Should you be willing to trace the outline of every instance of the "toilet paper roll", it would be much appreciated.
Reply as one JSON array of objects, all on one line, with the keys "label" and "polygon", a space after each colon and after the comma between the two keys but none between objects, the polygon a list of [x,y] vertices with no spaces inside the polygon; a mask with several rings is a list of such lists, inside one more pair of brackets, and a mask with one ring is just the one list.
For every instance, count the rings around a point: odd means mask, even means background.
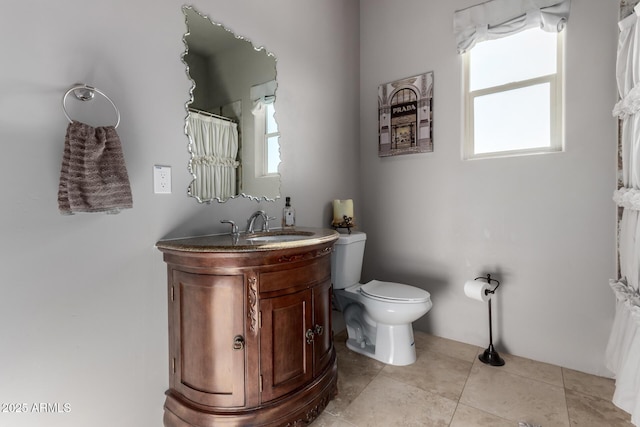
[{"label": "toilet paper roll", "polygon": [[486,302],[490,300],[492,294],[487,294],[485,291],[489,289],[489,285],[487,282],[478,280],[470,280],[464,283],[464,291],[466,296],[472,299],[479,301]]}]

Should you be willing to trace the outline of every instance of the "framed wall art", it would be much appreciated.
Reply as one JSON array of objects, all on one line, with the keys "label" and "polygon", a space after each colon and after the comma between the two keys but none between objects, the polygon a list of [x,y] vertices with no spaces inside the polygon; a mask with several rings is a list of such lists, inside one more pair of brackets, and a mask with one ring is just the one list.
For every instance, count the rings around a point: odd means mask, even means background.
[{"label": "framed wall art", "polygon": [[378,153],[380,157],[404,154],[433,152],[433,72],[428,72],[422,74],[379,85],[378,92],[379,118],[379,136]]}]

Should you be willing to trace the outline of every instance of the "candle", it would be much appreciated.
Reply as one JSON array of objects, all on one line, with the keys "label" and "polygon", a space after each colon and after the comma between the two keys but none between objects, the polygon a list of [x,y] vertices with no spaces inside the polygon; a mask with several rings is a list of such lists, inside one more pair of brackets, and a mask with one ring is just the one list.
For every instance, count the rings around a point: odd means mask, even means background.
[{"label": "candle", "polygon": [[345,221],[344,217],[346,216],[353,219],[354,215],[353,210],[353,199],[347,199],[345,200],[333,200],[333,221],[332,225],[337,226],[344,223]]}]

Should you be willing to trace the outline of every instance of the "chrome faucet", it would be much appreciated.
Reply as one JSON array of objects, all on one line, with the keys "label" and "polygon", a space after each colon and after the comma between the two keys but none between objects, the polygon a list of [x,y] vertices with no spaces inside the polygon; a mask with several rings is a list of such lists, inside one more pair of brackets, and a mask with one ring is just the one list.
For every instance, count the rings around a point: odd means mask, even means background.
[{"label": "chrome faucet", "polygon": [[224,220],[219,221],[222,223],[226,223],[231,225],[231,236],[236,237],[239,235],[239,231],[238,227],[235,223],[234,221],[224,219],[226,220]]},{"label": "chrome faucet", "polygon": [[268,217],[268,216],[264,210],[258,210],[252,214],[249,218],[247,222],[247,226],[246,231],[247,234],[254,233],[254,229],[255,221],[258,217],[261,217],[263,221],[262,232],[269,232],[269,220],[273,218]]}]

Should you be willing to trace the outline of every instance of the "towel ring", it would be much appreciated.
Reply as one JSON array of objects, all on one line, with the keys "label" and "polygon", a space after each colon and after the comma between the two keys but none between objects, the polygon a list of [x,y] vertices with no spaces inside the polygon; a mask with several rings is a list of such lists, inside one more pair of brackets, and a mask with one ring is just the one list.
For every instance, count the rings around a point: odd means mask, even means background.
[{"label": "towel ring", "polygon": [[72,92],[77,99],[83,101],[88,101],[93,99],[96,91],[110,102],[116,112],[117,120],[114,128],[117,128],[120,122],[120,113],[114,102],[105,94],[97,88],[84,84],[79,84],[72,87],[64,94],[62,102],[62,106],[65,117],[67,118],[69,122],[73,122],[66,109],[66,105],[65,105],[67,96]]}]

